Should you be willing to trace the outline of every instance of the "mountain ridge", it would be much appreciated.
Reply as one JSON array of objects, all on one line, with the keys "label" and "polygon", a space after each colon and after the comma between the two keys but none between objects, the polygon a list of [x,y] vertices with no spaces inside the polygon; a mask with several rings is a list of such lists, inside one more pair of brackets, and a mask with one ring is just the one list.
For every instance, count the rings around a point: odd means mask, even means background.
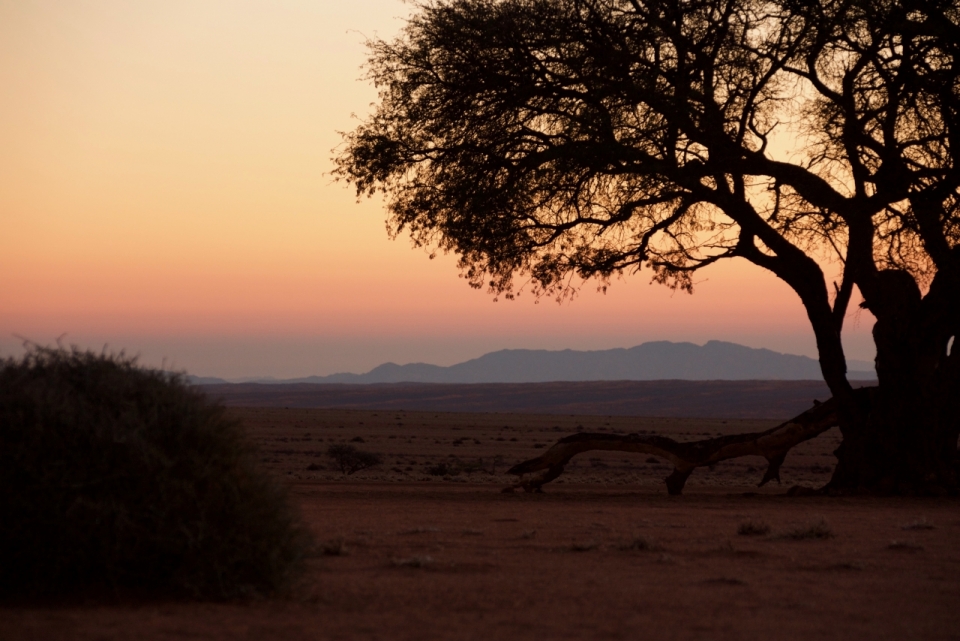
[{"label": "mountain ridge", "polygon": [[[565,381],[662,380],[822,380],[818,361],[809,357],[782,353],[763,348],[752,348],[730,342],[711,340],[701,346],[688,342],[652,341],[629,348],[616,348],[605,350],[550,350],[504,349],[449,366],[415,363],[400,365],[392,362],[384,363],[363,374],[342,373],[286,379],[264,378],[242,381],[269,384],[314,383],[321,384],[434,383],[532,383]],[[850,380],[868,380],[877,377],[870,363],[850,360],[848,364]],[[221,378],[189,376],[189,381],[198,385],[230,383]]]}]

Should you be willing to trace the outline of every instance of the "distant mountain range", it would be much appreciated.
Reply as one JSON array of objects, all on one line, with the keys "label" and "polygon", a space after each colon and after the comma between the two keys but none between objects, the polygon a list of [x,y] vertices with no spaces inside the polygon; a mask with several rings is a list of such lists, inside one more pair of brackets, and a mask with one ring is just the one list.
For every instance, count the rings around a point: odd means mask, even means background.
[{"label": "distant mountain range", "polygon": [[[822,378],[818,361],[805,356],[785,354],[766,349],[758,349],[721,341],[710,341],[702,346],[687,342],[655,341],[628,348],[590,351],[502,350],[447,367],[420,363],[401,365],[385,363],[364,374],[343,373],[282,380],[267,378],[243,381],[268,384],[311,383],[331,384],[418,383],[527,383],[570,381],[665,380],[818,380]],[[848,377],[853,380],[868,380],[877,378],[871,362],[850,360]],[[189,380],[196,385],[221,384],[230,382],[221,378],[189,376]]]}]

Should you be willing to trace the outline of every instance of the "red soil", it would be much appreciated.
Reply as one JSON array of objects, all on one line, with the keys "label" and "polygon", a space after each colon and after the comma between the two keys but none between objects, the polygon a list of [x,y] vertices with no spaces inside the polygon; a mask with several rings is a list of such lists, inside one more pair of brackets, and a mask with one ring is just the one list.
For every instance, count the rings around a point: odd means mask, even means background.
[{"label": "red soil", "polygon": [[[238,603],[90,603],[0,607],[0,639],[465,639],[665,638],[670,639],[960,639],[960,502],[956,499],[786,498],[779,487],[757,492],[752,485],[763,472],[757,461],[737,461],[693,474],[683,497],[668,497],[660,480],[669,471],[642,458],[590,454],[542,495],[498,492],[510,480],[498,473],[581,424],[585,430],[652,429],[684,439],[697,434],[760,429],[767,423],[641,419],[263,409],[238,411],[262,449],[264,464],[283,475],[326,553],[311,560],[308,576],[292,598]],[[784,467],[784,482],[822,483],[837,436],[829,434],[792,453]],[[306,470],[308,465],[330,467],[322,453],[329,444],[357,438],[356,446],[384,454],[385,465],[346,478],[333,469]],[[442,460],[469,470],[481,457],[488,468],[497,455],[505,459],[495,474],[465,471],[446,479],[425,473]],[[751,536],[737,534],[743,523],[768,524],[770,533]],[[810,527],[828,536],[813,539]]]}]

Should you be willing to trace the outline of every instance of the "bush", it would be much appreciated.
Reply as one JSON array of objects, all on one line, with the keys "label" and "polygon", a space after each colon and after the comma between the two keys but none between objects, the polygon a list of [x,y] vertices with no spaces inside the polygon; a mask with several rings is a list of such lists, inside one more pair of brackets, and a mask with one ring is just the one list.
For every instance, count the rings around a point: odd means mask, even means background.
[{"label": "bush", "polygon": [[739,524],[737,532],[739,535],[746,536],[761,536],[769,534],[771,530],[769,525],[762,521],[757,521],[749,520]]},{"label": "bush", "polygon": [[485,468],[482,457],[475,462],[463,461],[456,457],[450,457],[447,461],[442,461],[436,465],[429,466],[424,470],[428,475],[435,476],[457,476],[464,473],[469,475],[475,473],[495,474],[497,464],[502,462],[502,457],[498,456],[492,460],[490,469]]},{"label": "bush", "polygon": [[637,536],[637,537],[620,545],[619,549],[623,551],[659,551],[663,549],[661,545],[642,536]]},{"label": "bush", "polygon": [[376,454],[360,450],[351,445],[340,444],[342,445],[333,445],[328,448],[327,455],[337,463],[343,473],[349,475],[361,470],[381,464],[381,458]]},{"label": "bush", "polygon": [[178,375],[139,367],[133,358],[69,350],[32,347],[21,360],[0,360],[0,592],[5,596],[62,594],[90,589],[127,590],[176,596],[219,598],[275,593],[289,586],[302,565],[311,542],[282,489],[255,467],[251,448],[245,443],[238,424]]},{"label": "bush", "polygon": [[825,520],[821,519],[819,521],[805,526],[799,526],[782,534],[781,538],[800,540],[813,539],[820,540],[832,538],[836,536]]},{"label": "bush", "polygon": [[460,474],[460,469],[454,464],[449,465],[445,462],[442,461],[436,465],[427,467],[425,471],[428,475],[435,476],[454,476]]}]

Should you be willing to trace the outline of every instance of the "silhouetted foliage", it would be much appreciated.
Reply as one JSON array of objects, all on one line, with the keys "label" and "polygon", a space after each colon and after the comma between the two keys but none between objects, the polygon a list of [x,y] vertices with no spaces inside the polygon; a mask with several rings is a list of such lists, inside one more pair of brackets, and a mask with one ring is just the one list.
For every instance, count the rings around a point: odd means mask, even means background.
[{"label": "silhouetted foliage", "polygon": [[65,594],[81,590],[123,590],[205,598],[227,598],[285,590],[299,571],[311,541],[282,488],[258,470],[236,422],[178,375],[139,367],[135,360],[123,356],[33,347],[22,359],[0,360],[0,596]]},{"label": "silhouetted foliage", "polygon": [[[611,278],[649,268],[653,280],[692,292],[694,271],[724,259],[741,258],[774,273],[798,293],[816,336],[823,376],[837,399],[844,441],[831,487],[908,491],[957,487],[955,464],[960,420],[960,351],[949,347],[960,330],[960,172],[953,153],[960,145],[960,5],[950,0],[835,0],[811,3],[786,0],[428,0],[421,2],[396,41],[372,40],[367,74],[380,91],[375,112],[345,137],[336,172],[363,194],[384,194],[392,233],[409,232],[417,245],[459,254],[459,264],[470,284],[510,297],[527,285],[535,292],[565,297],[585,278],[598,278],[604,288]],[[867,405],[857,400],[848,381],[841,332],[855,289],[874,316],[880,389]]]},{"label": "silhouetted foliage", "polygon": [[377,454],[357,449],[355,446],[345,444],[331,445],[327,451],[327,455],[334,460],[344,474],[350,475],[358,471],[382,464],[382,458]]}]

